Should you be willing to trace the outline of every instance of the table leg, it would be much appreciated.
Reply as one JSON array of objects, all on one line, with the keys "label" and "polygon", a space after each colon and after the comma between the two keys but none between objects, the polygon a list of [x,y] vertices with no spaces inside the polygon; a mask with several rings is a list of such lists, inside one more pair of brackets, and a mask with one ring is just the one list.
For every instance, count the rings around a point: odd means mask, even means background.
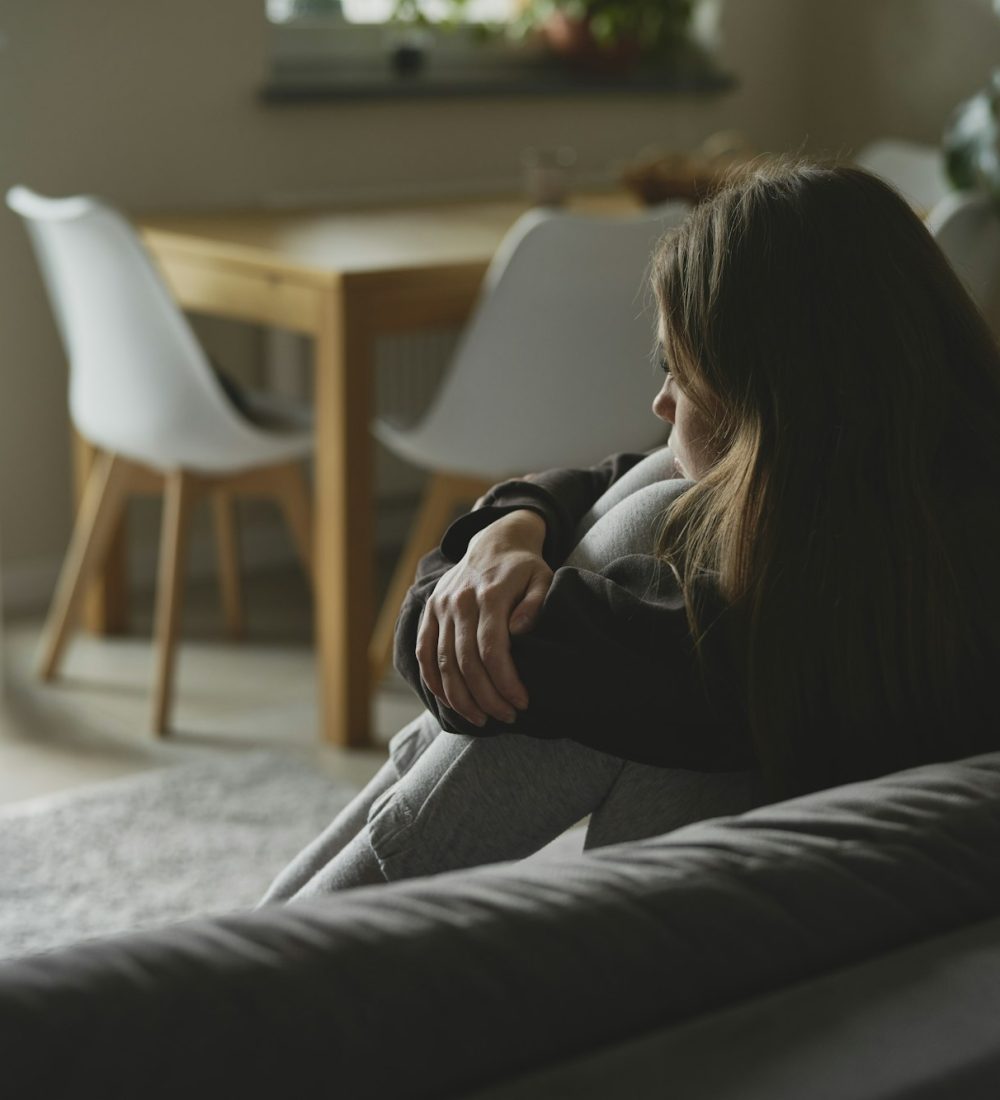
[{"label": "table leg", "polygon": [[367,651],[372,625],[374,601],[374,505],[370,424],[373,400],[374,336],[363,308],[353,308],[343,284],[325,300],[315,344],[315,500],[316,624],[321,734],[328,742],[347,747],[370,746],[370,705]]},{"label": "table leg", "polygon": [[[106,635],[126,633],[128,625],[128,603],[126,531],[124,517],[117,525],[104,561],[89,588],[84,601],[80,623],[91,633]],[[74,431],[73,436],[74,504],[78,509],[97,450]]]}]

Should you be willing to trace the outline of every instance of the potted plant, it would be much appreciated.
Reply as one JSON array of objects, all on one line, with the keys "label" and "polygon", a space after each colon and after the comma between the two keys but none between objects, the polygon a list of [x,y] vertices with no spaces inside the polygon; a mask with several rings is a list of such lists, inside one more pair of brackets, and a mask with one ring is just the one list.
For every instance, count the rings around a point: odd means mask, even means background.
[{"label": "potted plant", "polygon": [[697,0],[524,0],[520,20],[521,28],[540,31],[550,49],[576,67],[593,70],[612,71],[628,69],[639,63],[676,58],[690,47],[690,31]]},{"label": "potted plant", "polygon": [[[990,194],[997,209],[1000,213],[1000,67],[992,71],[989,86],[957,106],[943,134],[943,149],[946,171],[953,185],[959,190],[980,190]],[[993,0],[994,11],[1000,17],[1000,0]]]},{"label": "potted plant", "polygon": [[[507,30],[514,36],[538,35],[551,51],[576,68],[608,72],[625,70],[637,64],[676,59],[692,52],[691,31],[695,13],[704,0],[520,0],[518,14]],[[433,22],[426,13],[424,0],[395,0],[392,21],[411,28],[426,28]],[[444,0],[435,7],[435,25],[454,28],[462,25],[469,10],[469,0]]]},{"label": "potted plant", "polygon": [[1000,69],[995,69],[988,87],[960,105],[954,113],[945,133],[943,142],[946,168],[952,183],[960,190],[978,189],[989,192],[1000,208]]},{"label": "potted plant", "polygon": [[[424,11],[425,6],[422,0],[395,0],[391,16],[392,21],[427,26],[433,22]],[[461,22],[468,7],[468,0],[447,0],[444,5],[438,5],[439,10],[443,7],[445,15],[436,22],[447,24],[457,24]]]},{"label": "potted plant", "polygon": [[427,54],[434,42],[434,31],[456,32],[464,28],[480,41],[490,38],[499,28],[478,24],[470,24],[467,19],[469,0],[441,0],[435,5],[431,5],[433,16],[428,14],[426,0],[394,0],[389,22],[398,28],[399,34],[397,43],[391,54],[392,67],[402,76],[419,72],[423,67]]},{"label": "potted plant", "polygon": [[[389,55],[391,67],[398,76],[407,77],[419,74],[425,66],[428,51],[433,41],[428,32],[431,21],[427,16],[419,0],[396,0],[389,21],[402,29],[391,40]],[[464,0],[449,0],[456,19],[466,5]]]}]

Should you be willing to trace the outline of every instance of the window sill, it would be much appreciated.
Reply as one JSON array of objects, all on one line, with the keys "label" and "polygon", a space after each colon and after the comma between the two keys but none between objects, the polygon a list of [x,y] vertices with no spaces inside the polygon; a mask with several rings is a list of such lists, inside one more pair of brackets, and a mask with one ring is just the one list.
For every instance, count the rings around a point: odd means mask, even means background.
[{"label": "window sill", "polygon": [[616,74],[581,73],[556,65],[512,67],[508,70],[480,71],[436,71],[430,67],[425,71],[408,75],[395,75],[384,65],[346,68],[336,74],[301,71],[276,72],[260,92],[260,99],[268,105],[285,105],[315,102],[417,99],[540,97],[615,96],[673,94],[717,95],[732,90],[737,84],[732,76],[716,71],[668,71],[648,69]]},{"label": "window sill", "polygon": [[[628,71],[582,71],[546,50],[539,37],[514,43],[502,36],[481,37],[471,27],[445,33],[379,24],[349,24],[300,21],[272,27],[271,69],[259,98],[266,104],[278,105],[330,101],[442,99],[472,97],[542,97],[724,93],[735,86],[735,80],[715,68],[710,40],[696,37],[673,58]],[[396,68],[393,63],[411,65],[407,73]]]}]

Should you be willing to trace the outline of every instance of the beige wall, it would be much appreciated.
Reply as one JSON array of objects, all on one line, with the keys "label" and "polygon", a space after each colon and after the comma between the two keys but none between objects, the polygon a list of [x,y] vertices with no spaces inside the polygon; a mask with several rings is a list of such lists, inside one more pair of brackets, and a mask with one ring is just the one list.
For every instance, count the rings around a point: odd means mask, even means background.
[{"label": "beige wall", "polygon": [[[1000,27],[983,0],[728,0],[723,23],[725,63],[742,81],[738,92],[708,100],[689,96],[517,101],[488,100],[263,106],[256,96],[266,69],[267,29],[259,0],[0,0],[0,187],[21,181],[51,195],[90,190],[130,210],[251,204],[301,196],[341,198],[501,186],[517,181],[519,150],[526,145],[570,144],[577,147],[581,172],[605,175],[644,146],[685,147],[720,128],[738,127],[760,148],[847,148],[886,131],[934,141],[952,105],[984,82],[993,61],[1000,61]],[[0,215],[0,534],[6,587],[32,588],[32,578],[48,581],[65,545],[70,520],[65,401],[65,366],[22,229],[11,214]],[[259,344],[213,325],[205,332],[251,360]],[[7,591],[7,603],[23,602],[16,591]]]},{"label": "beige wall", "polygon": [[889,134],[936,143],[954,106],[987,83],[992,68],[1000,64],[1000,19],[993,12],[990,0],[842,0],[838,3],[804,0],[801,50],[808,60],[803,85],[803,109],[810,147],[832,152],[854,148],[875,137]]}]

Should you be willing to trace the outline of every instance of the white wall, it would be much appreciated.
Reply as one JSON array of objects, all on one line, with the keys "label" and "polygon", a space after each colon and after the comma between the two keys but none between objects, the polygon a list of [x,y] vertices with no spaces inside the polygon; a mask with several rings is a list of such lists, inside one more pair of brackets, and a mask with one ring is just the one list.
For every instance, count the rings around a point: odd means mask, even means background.
[{"label": "white wall", "polygon": [[[521,147],[570,143],[578,150],[581,172],[606,175],[644,146],[689,147],[716,129],[738,127],[761,149],[844,149],[885,131],[934,141],[953,103],[983,84],[993,61],[1000,61],[1000,25],[981,0],[728,0],[724,20],[724,62],[742,81],[738,92],[706,99],[693,96],[567,99],[335,103],[266,107],[256,98],[266,70],[267,29],[260,0],[0,0],[0,188],[20,181],[52,195],[91,190],[132,211],[249,205],[293,196],[344,198],[501,187],[516,182]],[[7,603],[16,605],[38,577],[47,580],[64,549],[70,521],[64,363],[22,228],[6,211],[0,221],[0,526]],[[218,323],[203,330],[253,365],[259,342]]]}]

